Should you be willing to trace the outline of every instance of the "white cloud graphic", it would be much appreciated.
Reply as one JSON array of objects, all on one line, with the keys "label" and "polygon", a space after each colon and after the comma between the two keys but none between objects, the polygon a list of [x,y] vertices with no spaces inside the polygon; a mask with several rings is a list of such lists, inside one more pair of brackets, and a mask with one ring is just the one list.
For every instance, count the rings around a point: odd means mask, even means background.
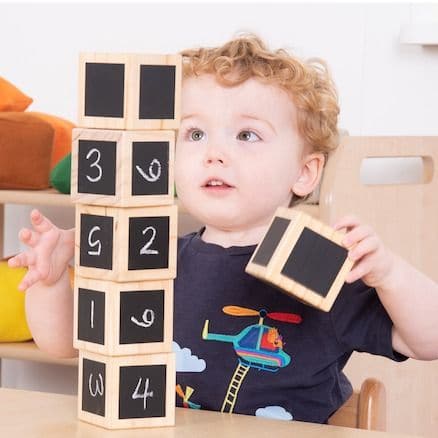
[{"label": "white cloud graphic", "polygon": [[196,355],[192,355],[191,350],[187,348],[182,348],[175,342],[173,342],[173,351],[176,357],[176,372],[200,372],[204,371],[206,367],[206,363],[204,359],[199,359]]},{"label": "white cloud graphic", "polygon": [[278,406],[266,406],[265,408],[261,408],[257,409],[255,415],[259,417],[270,418],[268,419],[284,420],[288,421],[293,420],[293,416],[282,407]]}]

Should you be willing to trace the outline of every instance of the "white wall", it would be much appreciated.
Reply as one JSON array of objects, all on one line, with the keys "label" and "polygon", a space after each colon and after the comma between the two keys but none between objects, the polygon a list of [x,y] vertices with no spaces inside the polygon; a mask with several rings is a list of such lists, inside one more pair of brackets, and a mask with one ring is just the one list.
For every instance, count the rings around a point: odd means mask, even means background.
[{"label": "white wall", "polygon": [[[77,60],[79,51],[144,52],[175,52],[191,46],[221,44],[241,29],[256,32],[274,47],[285,46],[306,57],[322,56],[328,61],[339,89],[341,108],[340,126],[346,129],[353,135],[438,135],[437,105],[438,97],[438,47],[406,46],[398,42],[401,25],[420,16],[438,16],[437,5],[379,4],[221,4],[141,4],[130,4],[0,4],[0,75],[10,80],[35,100],[30,109],[51,113],[75,121],[77,104]],[[74,392],[76,381],[68,389],[65,382],[72,377],[65,371],[59,375],[48,373],[45,378],[40,378],[41,368],[34,368],[35,379],[29,378],[32,369],[23,369],[4,360],[4,385],[21,387],[34,380],[38,381],[41,388],[54,388],[67,392]],[[29,207],[7,207],[5,253],[12,253],[20,249],[15,237],[19,228],[27,223]],[[50,216],[59,226],[72,227],[72,213],[67,209],[49,209]],[[58,378],[58,386],[52,380]]]}]

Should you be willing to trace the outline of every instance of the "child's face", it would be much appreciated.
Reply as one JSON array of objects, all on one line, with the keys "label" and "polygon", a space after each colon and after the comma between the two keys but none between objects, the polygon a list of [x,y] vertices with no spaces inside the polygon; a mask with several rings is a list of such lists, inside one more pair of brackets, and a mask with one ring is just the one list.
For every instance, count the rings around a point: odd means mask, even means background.
[{"label": "child's face", "polygon": [[211,74],[184,79],[182,91],[182,121],[177,140],[175,174],[178,197],[192,215],[208,226],[230,231],[244,231],[250,228],[268,224],[278,206],[288,206],[292,194],[291,190],[300,173],[303,146],[296,127],[296,108],[286,92],[275,86],[263,84],[255,79],[250,79],[236,87],[224,87],[217,83]]}]

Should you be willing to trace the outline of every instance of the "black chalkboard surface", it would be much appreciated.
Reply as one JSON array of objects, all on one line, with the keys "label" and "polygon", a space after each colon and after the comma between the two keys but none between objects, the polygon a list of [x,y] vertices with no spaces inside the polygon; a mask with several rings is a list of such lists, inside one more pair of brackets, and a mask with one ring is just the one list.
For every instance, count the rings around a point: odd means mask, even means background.
[{"label": "black chalkboard surface", "polygon": [[83,358],[82,367],[82,410],[101,416],[105,416],[105,402],[106,380],[106,365],[103,363]]},{"label": "black chalkboard surface", "polygon": [[139,119],[173,119],[175,116],[175,66],[157,65],[140,65],[140,89],[139,112]]},{"label": "black chalkboard surface", "polygon": [[121,291],[120,298],[120,335],[119,344],[126,344],[145,343],[154,342],[163,342],[164,338],[164,290],[155,290],[137,291]]},{"label": "black chalkboard surface", "polygon": [[100,141],[79,139],[78,144],[78,182],[77,193],[89,193],[111,195],[115,195],[116,177],[116,147],[117,143],[114,141]]},{"label": "black chalkboard surface", "polygon": [[168,194],[169,188],[169,142],[133,142],[132,147],[132,166],[131,170],[132,174],[132,195],[164,195]]},{"label": "black chalkboard surface", "polygon": [[281,273],[324,297],[327,295],[339,271],[346,259],[348,254],[347,250],[306,227],[305,226],[302,232],[282,269]]},{"label": "black chalkboard surface", "polygon": [[169,216],[157,217],[133,217],[129,218],[129,233],[128,270],[159,269],[168,267],[169,263],[169,247],[170,243],[169,228]]},{"label": "black chalkboard surface", "polygon": [[119,419],[136,418],[165,417],[166,413],[166,365],[149,365],[147,366],[120,366],[120,373],[119,400]]},{"label": "black chalkboard surface", "polygon": [[124,118],[124,93],[125,65],[112,63],[97,63],[87,62],[85,66],[85,116],[105,117],[120,118]]},{"label": "black chalkboard surface", "polygon": [[104,216],[85,214],[80,214],[80,266],[107,269],[112,270],[113,248],[113,218],[109,216]]},{"label": "black chalkboard surface", "polygon": [[285,218],[276,216],[271,224],[269,229],[259,247],[252,261],[254,263],[263,266],[268,266],[270,260],[277,247],[290,223],[290,220]]},{"label": "black chalkboard surface", "polygon": [[104,333],[105,331],[105,292],[93,290],[78,288],[78,339],[99,344],[104,345],[105,341]]}]

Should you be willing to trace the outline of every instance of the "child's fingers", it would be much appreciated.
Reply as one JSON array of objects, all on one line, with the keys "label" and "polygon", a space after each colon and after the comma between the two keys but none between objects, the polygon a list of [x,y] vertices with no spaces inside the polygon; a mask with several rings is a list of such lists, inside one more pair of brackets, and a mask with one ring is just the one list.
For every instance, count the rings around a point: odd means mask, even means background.
[{"label": "child's fingers", "polygon": [[346,277],[345,281],[348,283],[352,283],[358,280],[363,277],[369,273],[371,269],[371,264],[366,260],[364,260],[359,263],[355,265],[353,269],[350,271]]},{"label": "child's fingers", "polygon": [[349,251],[348,256],[351,260],[356,261],[362,259],[366,255],[376,251],[379,245],[379,239],[375,236],[369,236],[358,243],[354,248]]},{"label": "child's fingers", "polygon": [[31,213],[30,218],[31,216],[31,222],[34,228],[37,232],[42,233],[49,231],[53,226],[53,225],[46,217],[41,214],[38,210],[34,209]]},{"label": "child's fingers", "polygon": [[375,232],[373,230],[370,226],[366,225],[358,225],[346,234],[343,239],[342,243],[348,248],[361,241]]},{"label": "child's fingers", "polygon": [[27,251],[21,253],[14,257],[13,257],[8,260],[8,266],[12,267],[13,268],[22,267],[26,267],[35,263],[36,257],[34,252],[32,251]]},{"label": "child's fingers", "polygon": [[18,236],[21,242],[31,247],[33,247],[38,243],[39,239],[39,234],[26,228],[22,228],[24,229],[21,229]]},{"label": "child's fingers", "polygon": [[41,279],[41,276],[39,272],[35,269],[30,269],[26,274],[21,282],[18,287],[19,290],[24,291],[31,287],[34,284]]},{"label": "child's fingers", "polygon": [[332,226],[335,230],[339,230],[345,228],[351,228],[359,225],[361,223],[360,222],[359,218],[353,215],[348,215],[343,217],[334,223],[333,222]]}]

